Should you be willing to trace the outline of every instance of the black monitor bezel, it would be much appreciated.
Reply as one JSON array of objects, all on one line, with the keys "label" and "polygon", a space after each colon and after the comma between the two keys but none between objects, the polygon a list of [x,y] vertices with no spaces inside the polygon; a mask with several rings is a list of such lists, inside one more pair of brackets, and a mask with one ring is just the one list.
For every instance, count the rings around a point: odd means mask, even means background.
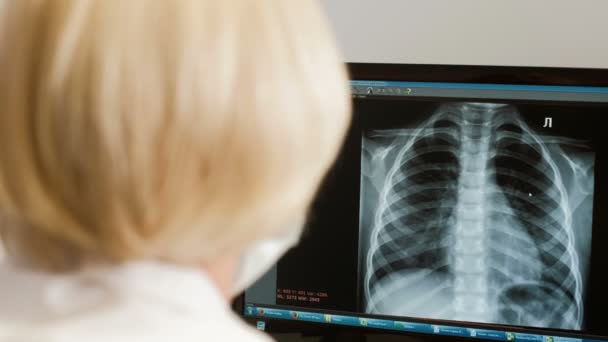
[{"label": "black monitor bezel", "polygon": [[[522,84],[531,85],[564,86],[608,87],[608,69],[584,68],[534,67],[479,65],[396,64],[358,63],[346,63],[350,80],[426,82],[459,83],[500,84]],[[368,328],[350,327],[276,319],[265,319],[267,322],[266,331],[270,333],[298,333],[310,336],[346,336],[348,340],[353,340],[354,336],[391,335],[387,332]],[[437,341],[442,339],[472,341],[468,338],[437,336],[427,336],[404,332],[395,332],[394,335],[405,336],[410,336],[418,340],[430,339]],[[260,319],[245,317],[244,312],[245,305],[243,293],[233,301],[233,309],[248,322],[252,323]],[[575,334],[578,336],[588,338],[599,338],[608,339],[608,336],[601,336],[585,334]]]},{"label": "black monitor bezel", "polygon": [[608,69],[578,68],[532,67],[494,66],[448,65],[399,64],[347,63],[351,80],[372,80],[395,81],[426,82],[484,83],[491,84],[517,84],[540,85],[569,86],[596,86],[603,87],[608,86]]}]

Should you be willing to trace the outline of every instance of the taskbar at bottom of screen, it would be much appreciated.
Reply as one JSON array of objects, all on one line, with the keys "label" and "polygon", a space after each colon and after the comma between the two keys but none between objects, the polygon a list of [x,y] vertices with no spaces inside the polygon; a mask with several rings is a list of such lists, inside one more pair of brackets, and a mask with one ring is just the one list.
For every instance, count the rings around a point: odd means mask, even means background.
[{"label": "taskbar at bottom of screen", "polygon": [[442,325],[410,322],[399,320],[392,320],[369,318],[354,316],[329,314],[306,311],[301,311],[263,307],[247,304],[244,309],[244,316],[261,319],[267,318],[272,319],[282,319],[296,321],[357,327],[378,329],[396,332],[405,332],[457,337],[466,337],[475,339],[514,342],[606,342],[607,340],[544,335],[496,330],[492,330]]}]

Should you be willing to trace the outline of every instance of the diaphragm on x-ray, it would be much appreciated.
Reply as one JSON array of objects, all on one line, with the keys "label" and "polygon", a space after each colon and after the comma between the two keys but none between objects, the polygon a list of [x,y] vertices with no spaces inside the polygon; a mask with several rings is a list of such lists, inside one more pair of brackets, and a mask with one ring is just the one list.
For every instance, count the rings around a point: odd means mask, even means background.
[{"label": "diaphragm on x-ray", "polygon": [[426,120],[407,127],[367,131],[363,134],[360,233],[360,280],[364,309],[367,313],[560,329],[581,330],[584,323],[585,286],[591,246],[591,238],[595,156],[587,142],[563,136],[552,136],[533,130],[516,106],[496,103],[444,103]]}]

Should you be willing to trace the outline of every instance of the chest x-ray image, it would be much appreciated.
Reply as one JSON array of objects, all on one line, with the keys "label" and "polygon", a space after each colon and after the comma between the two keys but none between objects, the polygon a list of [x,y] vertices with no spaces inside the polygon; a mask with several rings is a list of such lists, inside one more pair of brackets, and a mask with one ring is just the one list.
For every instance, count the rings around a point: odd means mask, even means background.
[{"label": "chest x-ray image", "polygon": [[587,141],[564,136],[547,134],[533,127],[515,105],[492,103],[443,103],[423,121],[388,129],[368,130],[363,133],[360,228],[360,282],[364,312],[375,314],[574,330],[583,330],[585,294],[591,243],[595,156]]}]

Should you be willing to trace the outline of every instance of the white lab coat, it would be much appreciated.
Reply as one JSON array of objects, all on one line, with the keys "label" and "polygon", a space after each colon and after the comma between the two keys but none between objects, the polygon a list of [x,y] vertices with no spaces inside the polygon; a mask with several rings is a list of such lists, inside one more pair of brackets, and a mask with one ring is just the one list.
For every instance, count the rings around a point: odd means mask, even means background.
[{"label": "white lab coat", "polygon": [[243,323],[232,311],[219,292],[201,270],[158,263],[135,263],[115,268],[91,269],[77,274],[58,276],[30,272],[7,264],[0,261],[0,342],[14,341],[23,342],[147,342],[152,341],[193,342],[216,341],[269,342],[270,338]]}]

